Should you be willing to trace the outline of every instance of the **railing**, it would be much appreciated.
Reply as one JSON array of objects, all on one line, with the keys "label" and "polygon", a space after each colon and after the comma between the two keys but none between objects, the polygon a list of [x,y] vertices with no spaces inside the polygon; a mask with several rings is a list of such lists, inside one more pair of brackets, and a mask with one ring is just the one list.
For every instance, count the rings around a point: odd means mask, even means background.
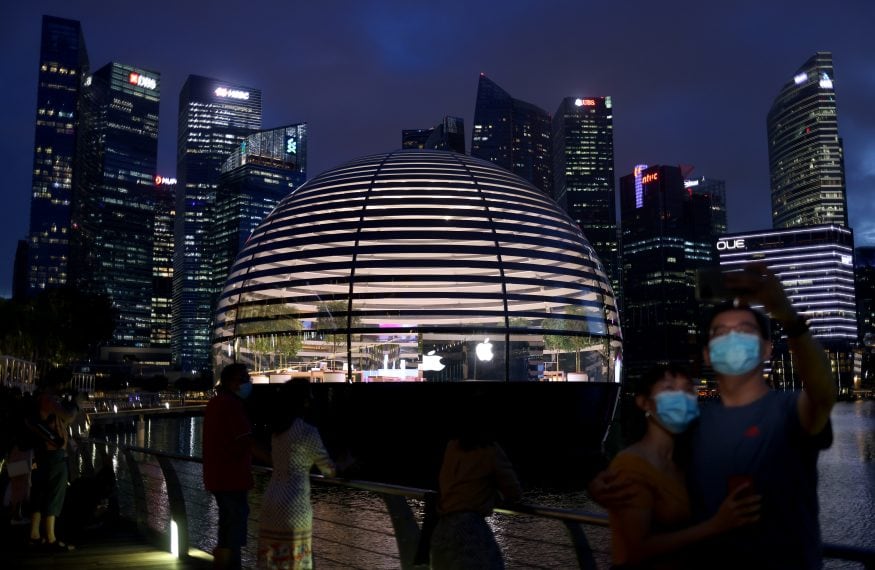
[{"label": "railing", "polygon": [[[332,567],[417,569],[428,567],[428,546],[421,530],[435,514],[436,494],[432,490],[365,481],[312,476],[314,502],[314,553],[321,565]],[[215,523],[217,512],[212,497],[202,486],[201,459],[128,445],[96,440],[83,440],[79,448],[78,475],[87,475],[102,466],[113,469],[117,483],[117,505],[121,515],[135,521],[141,533],[152,538],[160,547],[185,557],[191,548],[210,552],[215,545]],[[542,568],[575,567],[592,570],[609,565],[607,517],[601,514],[527,504],[503,505],[491,521],[510,567]],[[256,488],[250,495],[251,508],[249,549],[244,550],[244,561],[253,564],[255,559],[254,545],[261,494],[272,470],[255,466]],[[861,563],[866,570],[875,570],[875,550],[826,543],[824,551],[827,558]],[[532,550],[531,543],[537,543],[538,559],[525,559],[523,553]]]}]

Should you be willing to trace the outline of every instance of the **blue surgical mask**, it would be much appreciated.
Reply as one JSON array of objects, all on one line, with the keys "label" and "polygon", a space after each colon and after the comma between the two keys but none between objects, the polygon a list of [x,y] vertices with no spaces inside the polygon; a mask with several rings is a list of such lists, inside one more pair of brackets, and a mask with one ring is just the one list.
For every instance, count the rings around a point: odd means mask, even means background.
[{"label": "blue surgical mask", "polygon": [[755,334],[732,331],[727,334],[712,339],[709,343],[709,354],[712,368],[718,373],[733,376],[738,376],[746,374],[757,368],[761,362],[760,353],[760,336]]},{"label": "blue surgical mask", "polygon": [[245,399],[249,397],[252,391],[252,383],[248,382],[241,384],[235,394],[242,399]]},{"label": "blue surgical mask", "polygon": [[653,398],[656,404],[656,411],[655,415],[660,424],[671,433],[676,434],[685,431],[689,424],[700,415],[696,396],[688,392],[679,390],[668,390],[659,393]]}]

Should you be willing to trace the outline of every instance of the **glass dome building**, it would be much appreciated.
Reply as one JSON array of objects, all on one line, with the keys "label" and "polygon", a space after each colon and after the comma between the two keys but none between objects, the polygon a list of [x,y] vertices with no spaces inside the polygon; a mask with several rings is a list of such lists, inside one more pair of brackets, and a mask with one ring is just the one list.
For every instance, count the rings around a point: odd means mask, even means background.
[{"label": "glass dome building", "polygon": [[255,382],[281,382],[298,376],[321,382],[473,381],[619,381],[621,334],[615,299],[602,264],[576,224],[544,193],[516,175],[483,160],[445,151],[405,150],[361,158],[325,172],[293,191],[255,229],[234,263],[217,304],[213,342],[214,364],[218,369],[235,360],[249,365]]}]

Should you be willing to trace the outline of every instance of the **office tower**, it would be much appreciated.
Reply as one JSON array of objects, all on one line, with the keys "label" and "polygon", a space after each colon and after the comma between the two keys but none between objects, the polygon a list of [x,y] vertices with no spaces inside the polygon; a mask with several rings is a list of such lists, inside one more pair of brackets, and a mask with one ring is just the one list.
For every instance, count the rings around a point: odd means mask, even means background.
[{"label": "office tower", "polygon": [[773,103],[767,118],[773,228],[789,228],[809,225],[832,224],[844,227],[848,226],[842,141],[838,132],[832,56],[830,52],[818,52],[802,65],[783,87]]},{"label": "office tower", "polygon": [[620,292],[618,257],[619,252],[615,200],[612,99],[608,97],[567,98],[562,101],[553,117],[552,130],[553,164],[553,197],[579,226],[597,252],[609,275],[616,295]]},{"label": "office tower", "polygon": [[174,263],[172,344],[174,362],[187,371],[208,369],[210,362],[210,331],[213,303],[215,297],[211,238],[214,227],[213,209],[221,168],[227,158],[249,135],[261,128],[261,91],[253,88],[205,77],[189,75],[181,91],[179,105],[177,157],[177,194]]},{"label": "office tower", "polygon": [[28,294],[28,267],[29,245],[27,240],[18,240],[14,261],[13,272],[12,295],[13,300],[23,300],[27,298]]},{"label": "office tower", "polygon": [[[728,271],[740,269],[750,262],[764,262],[780,279],[794,308],[808,321],[812,334],[822,342],[833,365],[833,370],[841,385],[848,386],[853,373],[854,345],[858,339],[857,311],[854,286],[853,235],[850,229],[833,225],[725,234],[716,243],[721,269]],[[799,387],[799,382],[795,379],[785,340],[776,327],[772,369],[776,386]]]},{"label": "office tower", "polygon": [[62,286],[67,283],[69,269],[71,208],[74,163],[79,115],[78,106],[81,86],[88,71],[88,57],[79,21],[43,16],[38,80],[29,236],[28,267],[28,293],[32,295],[46,288]]},{"label": "office tower", "polygon": [[706,201],[711,212],[710,220],[711,230],[715,240],[719,236],[727,233],[727,219],[725,186],[725,182],[721,180],[711,179],[703,176],[698,178],[687,178],[683,183],[692,196],[699,196]]},{"label": "office tower", "polygon": [[228,273],[238,254],[252,232],[280,201],[306,181],[307,147],[307,123],[302,123],[263,131],[250,135],[229,157],[222,167],[215,203],[215,227],[213,261],[214,265],[215,287],[221,290],[228,277]]},{"label": "office tower", "polygon": [[176,178],[157,175],[154,178],[154,198],[155,210],[153,252],[153,266],[152,321],[151,344],[153,348],[166,350],[169,358],[171,347],[172,299],[173,264]]},{"label": "office tower", "polygon": [[430,129],[408,129],[402,130],[402,149],[418,149],[447,150],[463,154],[465,153],[464,124],[463,118],[446,116],[441,123]]},{"label": "office tower", "polygon": [[623,314],[624,360],[628,379],[636,378],[649,366],[658,362],[679,362],[691,366],[698,362],[700,351],[699,337],[700,307],[695,298],[695,269],[716,264],[713,248],[710,201],[689,192],[684,186],[684,176],[680,167],[638,165],[632,174],[620,179],[624,309]]},{"label": "office tower", "polygon": [[151,303],[153,288],[154,176],[156,171],[160,83],[159,73],[123,64],[109,63],[86,80],[83,94],[82,119],[77,156],[77,170],[73,210],[73,257],[71,277],[78,287],[91,292],[107,294],[117,312],[117,324],[112,341],[113,346],[148,348],[151,341]]},{"label": "office tower", "polygon": [[875,358],[873,358],[873,348],[875,348],[875,247],[868,246],[855,248],[855,281],[857,301],[858,329],[861,340],[862,364],[862,372],[859,382],[855,381],[855,388],[865,387],[870,389],[875,388]]},{"label": "office tower", "polygon": [[494,82],[481,73],[479,81],[475,109],[471,152],[472,156],[487,160],[524,178],[551,196],[552,178],[551,119],[549,114],[536,106],[512,97]]}]

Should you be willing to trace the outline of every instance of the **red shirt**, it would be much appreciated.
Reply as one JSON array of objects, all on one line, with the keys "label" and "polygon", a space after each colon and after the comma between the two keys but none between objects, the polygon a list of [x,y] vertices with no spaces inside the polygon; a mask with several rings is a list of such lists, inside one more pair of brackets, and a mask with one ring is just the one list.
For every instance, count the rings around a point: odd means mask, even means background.
[{"label": "red shirt", "polygon": [[203,444],[203,476],[205,488],[210,491],[245,491],[253,488],[251,443],[249,438],[252,429],[241,398],[222,389],[218,394],[209,401],[205,412]]}]

